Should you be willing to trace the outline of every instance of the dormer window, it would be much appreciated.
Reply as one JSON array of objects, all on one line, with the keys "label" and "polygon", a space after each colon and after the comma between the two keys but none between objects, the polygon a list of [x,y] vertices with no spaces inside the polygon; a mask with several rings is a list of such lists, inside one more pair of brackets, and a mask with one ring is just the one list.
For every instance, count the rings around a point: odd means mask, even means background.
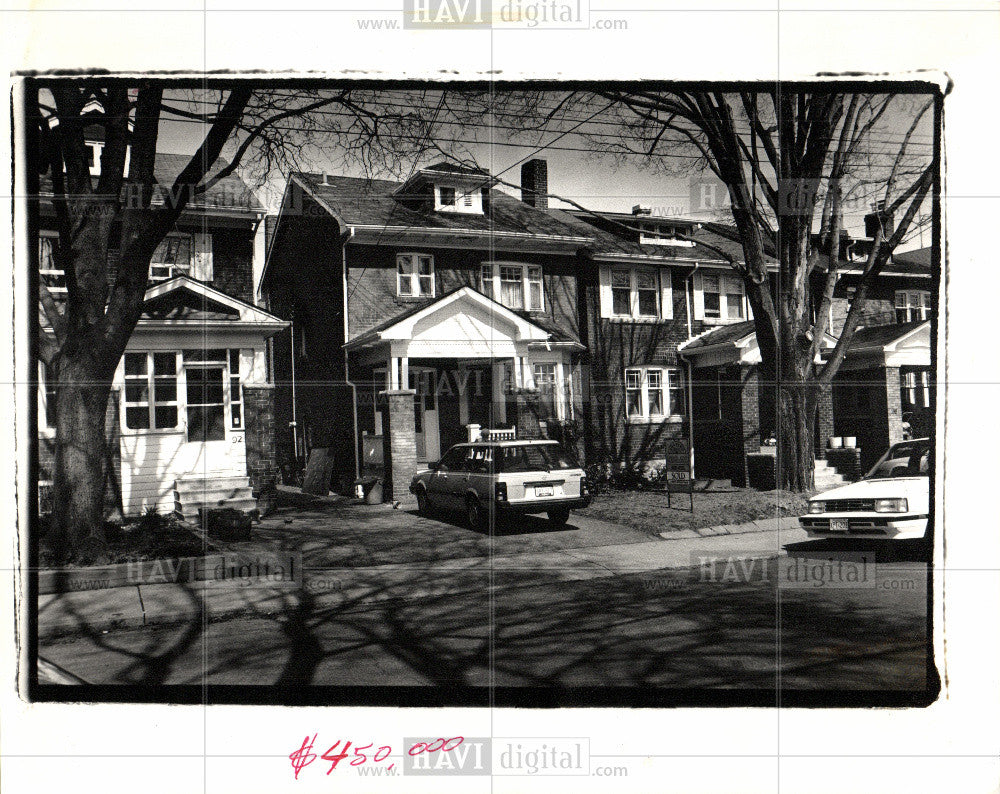
[{"label": "dormer window", "polygon": [[460,187],[453,185],[435,185],[434,189],[435,205],[435,210],[460,213],[477,214],[483,214],[482,192],[480,188]]}]

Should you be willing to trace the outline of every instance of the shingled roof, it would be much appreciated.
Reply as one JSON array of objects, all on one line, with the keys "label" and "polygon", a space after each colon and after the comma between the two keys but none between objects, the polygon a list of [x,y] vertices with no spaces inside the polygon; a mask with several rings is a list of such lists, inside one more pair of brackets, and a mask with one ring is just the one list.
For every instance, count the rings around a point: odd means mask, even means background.
[{"label": "shingled roof", "polygon": [[734,344],[748,336],[755,333],[755,325],[753,320],[716,327],[681,344],[679,348],[686,352],[692,350],[730,343]]},{"label": "shingled roof", "polygon": [[436,230],[479,231],[487,235],[496,232],[576,238],[583,244],[587,241],[584,231],[552,213],[537,209],[499,190],[487,190],[488,211],[481,214],[438,211],[407,206],[395,195],[403,183],[395,181],[295,172],[291,178],[298,182],[345,226],[403,227],[411,230],[432,229]]},{"label": "shingled roof", "polygon": [[[187,209],[248,211],[255,213],[265,211],[252,189],[235,173],[232,173],[189,202]],[[166,190],[172,187],[176,179],[191,159],[190,155],[170,153],[158,153],[156,157],[154,175],[157,184]],[[40,177],[39,189],[42,196],[52,196],[53,190],[51,178],[47,174]],[[218,157],[211,170],[212,175],[229,166],[229,162],[224,158]]]}]

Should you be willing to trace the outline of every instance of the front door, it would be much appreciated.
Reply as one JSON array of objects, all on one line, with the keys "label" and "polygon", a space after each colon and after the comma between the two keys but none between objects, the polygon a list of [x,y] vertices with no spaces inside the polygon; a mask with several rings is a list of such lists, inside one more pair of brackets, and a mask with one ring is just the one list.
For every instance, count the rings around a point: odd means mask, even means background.
[{"label": "front door", "polygon": [[414,413],[416,454],[418,462],[437,461],[441,456],[438,406],[437,399],[437,374],[435,370],[427,368],[411,368],[409,370],[409,388],[415,390],[414,401]]},{"label": "front door", "polygon": [[194,461],[187,469],[193,474],[241,475],[245,473],[245,434],[243,429],[238,350],[209,349],[185,352],[184,371],[186,406],[186,431],[185,456]]}]

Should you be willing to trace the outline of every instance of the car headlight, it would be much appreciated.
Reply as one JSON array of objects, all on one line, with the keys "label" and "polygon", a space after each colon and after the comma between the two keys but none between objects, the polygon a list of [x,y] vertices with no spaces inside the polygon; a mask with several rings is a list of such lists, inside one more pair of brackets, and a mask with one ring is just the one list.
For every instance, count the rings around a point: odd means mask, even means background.
[{"label": "car headlight", "polygon": [[826,502],[822,501],[810,501],[809,503],[808,512],[811,514],[815,514],[824,513],[826,510]]},{"label": "car headlight", "polygon": [[889,498],[885,499],[879,499],[875,500],[875,512],[880,513],[902,513],[908,511],[908,506],[907,499],[903,498]]}]

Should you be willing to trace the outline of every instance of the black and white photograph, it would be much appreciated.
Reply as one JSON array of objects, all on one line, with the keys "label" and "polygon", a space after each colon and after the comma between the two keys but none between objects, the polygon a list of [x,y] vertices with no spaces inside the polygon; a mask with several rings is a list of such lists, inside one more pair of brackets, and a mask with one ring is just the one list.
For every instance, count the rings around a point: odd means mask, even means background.
[{"label": "black and white photograph", "polygon": [[[157,60],[12,67],[10,81],[10,420],[8,532],[10,717],[1,754],[21,786],[66,785],[77,758],[84,790],[144,787],[135,777],[98,784],[100,760],[133,770],[178,761],[178,773],[147,790],[535,791],[552,784],[592,791],[923,791],[969,771],[970,792],[999,777],[994,729],[958,748],[943,728],[968,700],[995,704],[998,688],[971,691],[957,653],[995,658],[997,565],[991,487],[995,366],[987,346],[992,254],[952,254],[978,186],[945,133],[975,125],[963,84],[929,56],[924,69],[836,69],[647,68],[544,69],[546,40],[607,42],[627,62],[629,35],[684,18],[684,10],[588,9],[584,25],[580,3],[405,2],[403,9],[340,12],[336,28],[355,41],[487,41],[494,56],[505,32],[527,39],[518,69],[456,61],[452,72],[353,68],[332,52],[328,68],[273,71],[210,58],[197,68],[157,68]],[[315,12],[293,8],[271,35],[285,43],[286,26]],[[68,748],[41,747],[51,730],[74,735]],[[188,12],[162,13],[165,37]]]},{"label": "black and white photograph", "polygon": [[929,86],[596,84],[529,86],[302,85],[248,79],[212,87],[76,78],[33,82],[26,126],[38,196],[32,251],[38,262],[38,684],[45,697],[59,697],[59,685],[123,685],[158,699],[216,689],[238,702],[241,687],[265,687],[267,700],[354,703],[360,692],[388,703],[563,703],[614,705],[796,701],[920,704],[939,687],[928,632],[936,389],[933,342],[941,296],[936,213],[942,96]]}]

